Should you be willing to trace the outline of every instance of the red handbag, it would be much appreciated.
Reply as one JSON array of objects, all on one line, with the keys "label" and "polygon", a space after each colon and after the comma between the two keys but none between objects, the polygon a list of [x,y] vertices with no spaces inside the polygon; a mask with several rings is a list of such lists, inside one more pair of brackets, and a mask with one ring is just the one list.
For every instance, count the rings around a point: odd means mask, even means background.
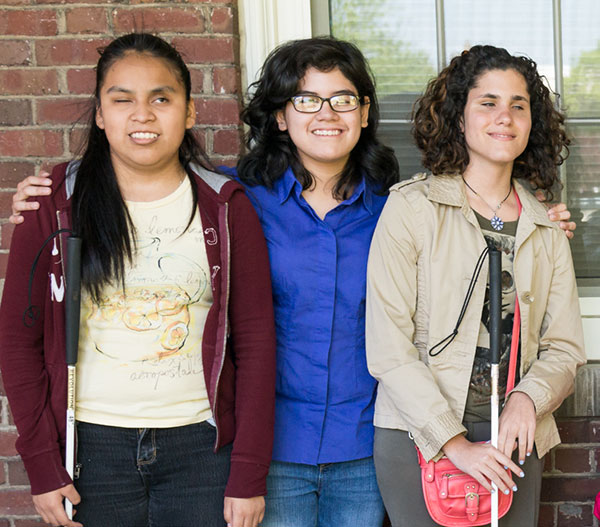
[{"label": "red handbag", "polygon": [[[491,496],[489,491],[483,487],[472,477],[458,469],[450,460],[445,457],[436,462],[432,461],[426,462],[419,450],[417,449],[421,474],[423,493],[428,512],[433,520],[440,525],[450,527],[473,526],[480,526],[490,524],[491,520]],[[499,492],[498,501],[499,519],[507,513],[513,500],[513,493],[511,489],[509,495]]]},{"label": "red handbag", "polygon": [[[418,458],[421,469],[421,475],[423,494],[427,509],[432,519],[440,525],[449,527],[476,526],[488,525],[491,521],[491,496],[489,491],[473,478],[456,467],[448,458],[444,457],[436,462],[432,461],[426,462],[417,447]],[[520,325],[520,313],[518,299],[516,299],[514,322],[513,328],[506,395],[514,388]],[[513,501],[513,493],[511,489],[509,494],[498,492],[498,518],[503,517],[508,511]]]}]

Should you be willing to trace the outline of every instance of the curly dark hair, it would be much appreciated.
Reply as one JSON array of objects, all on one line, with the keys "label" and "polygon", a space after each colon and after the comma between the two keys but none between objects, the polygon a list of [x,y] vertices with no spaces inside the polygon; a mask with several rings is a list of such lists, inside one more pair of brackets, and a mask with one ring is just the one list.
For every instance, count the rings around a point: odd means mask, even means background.
[{"label": "curly dark hair", "polygon": [[453,173],[462,174],[470,163],[464,134],[461,129],[468,93],[476,84],[481,75],[490,70],[514,70],[524,77],[530,99],[532,125],[527,147],[515,161],[513,167],[513,177],[528,180],[532,188],[545,190],[552,197],[551,187],[559,184],[557,167],[567,158],[570,141],[564,129],[564,115],[554,107],[551,93],[538,73],[536,63],[528,57],[510,55],[505,49],[487,45],[478,45],[453,58],[448,66],[434,79],[430,81],[423,95],[416,101],[413,112],[413,133],[417,146],[422,152],[422,164],[434,174]]},{"label": "curly dark hair", "polygon": [[290,166],[305,190],[314,185],[314,176],[303,166],[296,148],[288,133],[279,129],[275,115],[277,111],[284,108],[292,96],[297,94],[300,82],[310,67],[325,72],[338,68],[355,86],[362,102],[367,96],[370,101],[368,125],[361,130],[359,141],[352,151],[333,191],[334,198],[343,199],[348,197],[353,187],[360,182],[363,175],[374,185],[376,191],[385,194],[390,186],[399,180],[399,166],[392,149],[379,142],[376,135],[379,118],[379,110],[373,77],[363,55],[354,44],[331,37],[318,37],[287,42],[272,51],[264,63],[259,80],[250,86],[248,103],[241,113],[241,119],[250,127],[246,139],[249,152],[241,158],[237,166],[239,177],[246,183],[252,185],[264,185],[271,188]]}]

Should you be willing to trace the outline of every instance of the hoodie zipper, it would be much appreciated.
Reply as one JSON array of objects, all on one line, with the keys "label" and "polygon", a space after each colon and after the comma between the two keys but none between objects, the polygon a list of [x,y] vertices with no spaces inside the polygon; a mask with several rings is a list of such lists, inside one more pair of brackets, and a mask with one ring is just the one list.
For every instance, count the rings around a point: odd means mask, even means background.
[{"label": "hoodie zipper", "polygon": [[217,416],[218,398],[218,388],[224,364],[229,327],[228,322],[228,311],[230,288],[230,236],[228,222],[228,205],[227,201],[224,205],[225,213],[224,224],[226,235],[225,239],[227,255],[226,289],[225,294],[225,304],[224,308],[225,312],[225,318],[221,357],[219,372],[217,378],[215,385],[214,410],[215,410],[214,414],[216,427],[216,436],[214,450],[216,450],[219,443],[220,435],[219,424]]}]

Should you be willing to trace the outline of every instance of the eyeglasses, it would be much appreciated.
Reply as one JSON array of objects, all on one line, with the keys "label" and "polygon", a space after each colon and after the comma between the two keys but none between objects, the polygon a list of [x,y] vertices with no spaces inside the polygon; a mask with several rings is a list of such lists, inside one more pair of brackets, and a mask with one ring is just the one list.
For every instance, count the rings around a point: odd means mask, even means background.
[{"label": "eyeglasses", "polygon": [[320,111],[324,103],[328,102],[332,110],[336,112],[349,112],[358,108],[360,101],[358,96],[351,94],[340,94],[328,98],[324,98],[317,95],[296,95],[290,99],[296,111],[303,113],[316,113]]}]

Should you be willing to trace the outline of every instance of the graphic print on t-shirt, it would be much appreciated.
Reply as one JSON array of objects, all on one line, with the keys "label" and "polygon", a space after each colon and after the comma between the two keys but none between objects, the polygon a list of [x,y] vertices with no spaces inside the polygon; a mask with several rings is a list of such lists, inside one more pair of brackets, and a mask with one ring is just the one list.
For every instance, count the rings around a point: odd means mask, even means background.
[{"label": "graphic print on t-shirt", "polygon": [[99,424],[130,427],[179,426],[207,419],[211,416],[205,385],[202,360],[202,339],[205,321],[213,300],[209,267],[200,217],[198,212],[187,229],[192,205],[191,185],[186,181],[172,195],[150,203],[128,202],[127,206],[135,227],[136,246],[133,261],[125,268],[125,287],[118,283],[105,287],[99,302],[94,304],[88,294],[83,296],[80,346],[79,379],[77,390],[77,405],[78,419]]},{"label": "graphic print on t-shirt", "polygon": [[[486,241],[500,251],[502,262],[502,302],[501,343],[499,369],[499,395],[500,401],[504,400],[507,381],[513,323],[516,292],[513,269],[515,238],[517,222],[505,222],[503,230],[499,232],[492,229],[488,220],[477,215]],[[489,340],[489,282],[486,288],[485,301],[481,320],[480,331],[473,366],[464,417],[466,421],[475,421],[490,420],[491,374]]]}]

